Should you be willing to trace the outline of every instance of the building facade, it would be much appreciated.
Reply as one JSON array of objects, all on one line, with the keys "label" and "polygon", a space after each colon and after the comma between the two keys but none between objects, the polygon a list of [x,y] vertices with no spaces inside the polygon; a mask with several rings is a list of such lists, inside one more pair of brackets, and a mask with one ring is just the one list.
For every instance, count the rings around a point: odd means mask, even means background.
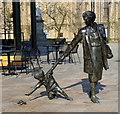
[{"label": "building facade", "polygon": [[[91,10],[95,12],[96,14],[96,21],[99,25],[99,23],[103,23],[105,26],[107,35],[109,36],[108,39],[114,41],[120,41],[120,19],[120,2],[114,2],[114,0],[111,0],[111,2],[100,2],[97,0],[92,1],[94,2],[89,1],[87,2],[84,0],[80,1],[82,0],[69,0],[69,2],[65,2],[61,3],[59,1],[59,4],[62,4],[61,7],[64,3],[64,7],[66,8],[64,12],[66,11],[66,16],[60,32],[62,34],[61,38],[72,38],[74,37],[74,33],[77,33],[78,29],[84,26],[84,22],[82,18],[82,13],[86,11]],[[36,4],[38,5],[36,6],[40,6],[42,10],[42,17],[44,21],[44,30],[47,31],[49,38],[56,38],[57,36],[58,35],[56,30],[55,30],[53,25],[54,23],[53,19],[49,17],[46,13],[45,8],[47,8],[48,12],[52,14],[52,10],[51,10],[54,6],[54,2],[49,3],[45,2],[40,2]],[[29,40],[31,32],[30,23],[31,25],[30,14],[30,3],[28,2],[21,2],[21,27],[22,31],[24,34],[24,38],[25,40]],[[56,21],[57,21],[58,26],[60,26],[62,18],[63,17],[58,17]],[[3,6],[2,8],[3,3],[0,3],[0,10],[3,10]],[[7,7],[11,7],[10,2],[7,6]],[[1,14],[0,18],[3,18]],[[1,29],[5,27],[0,27]],[[1,26],[3,26],[2,23]],[[58,15],[54,16],[55,17]],[[59,7],[60,9],[60,6]],[[12,10],[11,11],[12,13]]]}]

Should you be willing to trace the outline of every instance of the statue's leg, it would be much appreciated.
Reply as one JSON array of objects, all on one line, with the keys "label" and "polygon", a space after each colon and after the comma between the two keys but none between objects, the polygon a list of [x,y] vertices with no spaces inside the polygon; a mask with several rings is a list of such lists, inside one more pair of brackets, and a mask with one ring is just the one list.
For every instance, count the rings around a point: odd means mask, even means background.
[{"label": "statue's leg", "polygon": [[90,88],[90,98],[93,103],[100,103],[99,99],[96,95],[95,89],[96,90],[97,81],[96,76],[92,75],[94,74],[89,74]]},{"label": "statue's leg", "polygon": [[[95,82],[95,88],[96,90],[97,83],[99,82]],[[96,97],[98,100],[100,99],[96,96]]]},{"label": "statue's leg", "polygon": [[[90,84],[90,89],[89,96],[91,99],[92,92],[91,94],[92,86],[92,81]],[[97,82],[93,83],[95,84],[95,89],[97,85]],[[100,99],[95,95],[98,100]]]},{"label": "statue's leg", "polygon": [[48,94],[48,98],[51,100],[55,98],[56,98],[56,93],[51,91],[49,91]]},{"label": "statue's leg", "polygon": [[62,94],[66,99],[72,101],[73,99],[73,98],[68,96],[61,88],[58,88],[58,92]]}]

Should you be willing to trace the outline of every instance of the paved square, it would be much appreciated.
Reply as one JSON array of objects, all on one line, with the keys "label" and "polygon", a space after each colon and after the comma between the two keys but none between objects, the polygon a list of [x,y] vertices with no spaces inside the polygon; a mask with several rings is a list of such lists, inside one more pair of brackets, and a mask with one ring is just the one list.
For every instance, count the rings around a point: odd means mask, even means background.
[{"label": "paved square", "polygon": [[[62,64],[58,65],[56,69],[54,71],[54,77],[59,84],[67,94],[73,98],[73,101],[69,101],[61,97],[57,99],[51,100],[48,99],[45,92],[45,88],[43,86],[30,96],[25,96],[25,93],[29,92],[34,86],[37,82],[31,74],[26,75],[25,73],[20,74],[20,75],[17,79],[16,76],[2,76],[1,74],[2,79],[0,81],[2,83],[1,87],[2,91],[2,112],[118,112],[118,63],[120,62],[120,58],[118,58],[118,43],[110,43],[110,45],[113,51],[114,56],[111,60],[107,60],[109,61],[110,69],[107,71],[104,70],[103,74],[103,78],[97,86],[97,95],[100,99],[101,104],[95,104],[91,102],[88,96],[89,88],[89,82],[87,78],[87,74],[83,72],[83,66],[82,49],[82,45],[80,44],[79,48],[79,52],[81,60],[81,63],[77,63],[77,64],[73,63],[69,64],[70,63]],[[49,69],[51,65],[45,64],[41,64],[41,65],[45,71],[45,72]],[[27,105],[19,105],[16,103],[20,100],[23,100],[27,102]]]}]

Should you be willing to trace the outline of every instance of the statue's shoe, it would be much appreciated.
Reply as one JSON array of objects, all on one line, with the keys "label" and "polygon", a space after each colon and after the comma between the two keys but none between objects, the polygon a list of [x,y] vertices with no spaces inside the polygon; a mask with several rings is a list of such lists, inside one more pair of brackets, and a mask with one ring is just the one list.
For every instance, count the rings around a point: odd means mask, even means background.
[{"label": "statue's shoe", "polygon": [[48,96],[49,100],[51,100],[57,97],[56,96],[55,94],[49,94]]},{"label": "statue's shoe", "polygon": [[95,97],[99,100],[101,99],[96,96]]},{"label": "statue's shoe", "polygon": [[93,103],[100,103],[99,99],[95,96],[91,96],[91,98],[90,98]]},{"label": "statue's shoe", "polygon": [[[90,99],[92,95],[91,94],[91,90],[89,93],[89,97]],[[95,97],[99,100],[101,99],[96,96]]]}]

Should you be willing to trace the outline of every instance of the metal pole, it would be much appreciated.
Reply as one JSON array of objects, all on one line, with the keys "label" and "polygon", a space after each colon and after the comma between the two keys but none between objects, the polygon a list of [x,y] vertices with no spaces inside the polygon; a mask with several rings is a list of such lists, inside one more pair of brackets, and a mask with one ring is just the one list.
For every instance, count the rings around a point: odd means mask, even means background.
[{"label": "metal pole", "polygon": [[99,5],[100,3],[100,8],[99,11],[100,9],[99,14],[99,21],[101,24],[101,0],[100,1]]},{"label": "metal pole", "polygon": [[32,48],[33,48],[37,47],[36,34],[36,6],[35,2],[31,2],[30,4],[31,10],[31,38]]},{"label": "metal pole", "polygon": [[107,41],[109,42],[109,39],[108,38],[110,38],[110,22],[109,18],[110,20],[109,16],[110,17],[109,13],[110,13],[109,9],[110,10],[109,6],[110,8],[110,3],[108,1],[107,6],[107,15],[108,27],[107,26],[108,30],[107,28],[108,32],[108,36]]},{"label": "metal pole", "polygon": [[19,49],[17,50],[21,49],[21,27],[20,14],[20,2],[14,2],[12,3],[13,7],[13,18],[14,32],[14,44],[16,48],[17,49]]},{"label": "metal pole", "polygon": [[95,1],[93,0],[91,0],[91,11],[93,11],[94,13],[95,7]]},{"label": "metal pole", "polygon": [[93,12],[95,12],[95,1],[93,0]]},{"label": "metal pole", "polygon": [[92,0],[91,1],[91,12],[92,10]]}]

